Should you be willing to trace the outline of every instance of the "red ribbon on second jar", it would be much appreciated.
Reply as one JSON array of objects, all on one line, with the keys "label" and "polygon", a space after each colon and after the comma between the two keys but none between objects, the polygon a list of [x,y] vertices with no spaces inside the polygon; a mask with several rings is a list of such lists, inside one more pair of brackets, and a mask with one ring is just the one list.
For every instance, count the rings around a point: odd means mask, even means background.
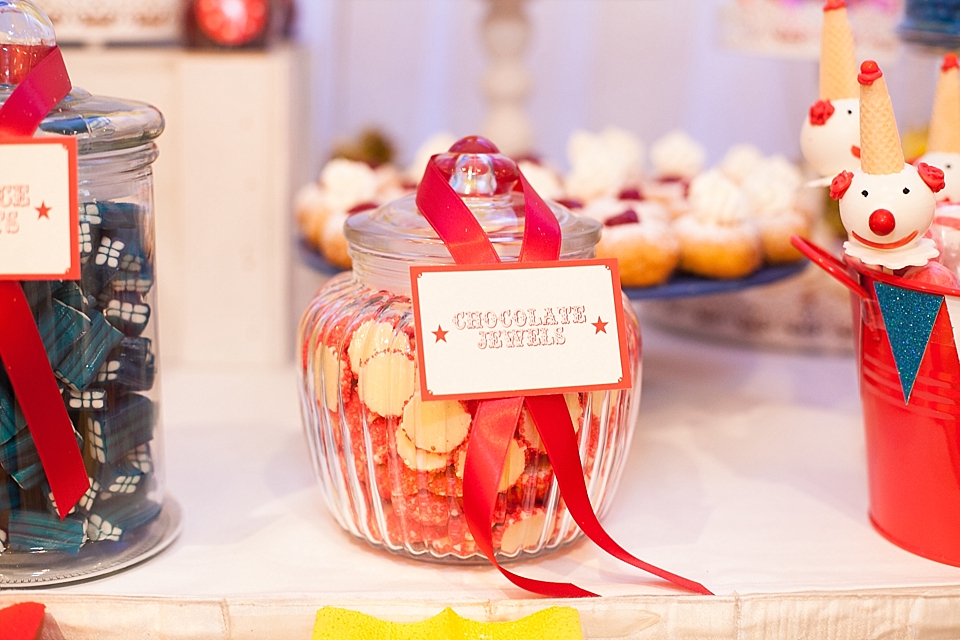
[{"label": "red ribbon on second jar", "polygon": [[[573,519],[587,536],[610,555],[686,590],[705,595],[714,595],[700,584],[656,567],[633,556],[614,541],[599,523],[588,496],[575,431],[563,397],[558,394],[486,400],[479,402],[467,450],[464,473],[463,504],[465,518],[476,543],[494,566],[512,583],[531,592],[550,597],[593,597],[599,595],[569,583],[551,582],[522,577],[500,566],[495,557],[492,538],[492,526],[499,485],[508,448],[525,402],[531,414],[554,471],[562,497]],[[436,231],[458,265],[500,263],[500,258],[480,224],[437,166],[434,156],[428,163],[416,197],[418,209]],[[525,224],[519,262],[559,261],[562,237],[558,222],[548,206],[531,187],[521,173],[519,179],[525,202]]]},{"label": "red ribbon on second jar", "polygon": [[[41,337],[21,284],[14,280],[0,280],[0,359],[5,367],[27,424],[56,503],[60,517],[64,518],[89,488],[89,479],[74,434],[74,429],[67,412]],[[23,79],[0,109],[0,141],[6,136],[32,136],[46,115],[70,92],[72,87],[59,47],[52,48]]]}]

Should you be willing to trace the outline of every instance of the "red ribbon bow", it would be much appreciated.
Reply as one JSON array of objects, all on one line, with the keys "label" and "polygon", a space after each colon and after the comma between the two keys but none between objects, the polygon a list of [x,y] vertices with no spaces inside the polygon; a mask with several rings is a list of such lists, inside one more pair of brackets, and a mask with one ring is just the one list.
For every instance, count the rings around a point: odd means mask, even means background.
[{"label": "red ribbon bow", "polygon": [[[74,429],[67,412],[37,326],[20,283],[14,280],[0,280],[0,355],[33,439],[61,518],[65,517],[89,488],[89,481],[81,454],[74,435]],[[72,88],[59,47],[52,47],[47,55],[32,69],[0,108],[0,138],[7,136],[32,136],[46,115],[70,92]]]},{"label": "red ribbon bow", "polygon": [[[463,500],[465,518],[477,545],[497,569],[514,584],[531,592],[551,597],[581,597],[598,595],[569,583],[556,583],[522,577],[500,566],[494,555],[491,525],[507,451],[524,403],[532,416],[554,470],[565,505],[583,532],[600,547],[615,557],[692,592],[708,595],[713,594],[700,584],[655,567],[636,558],[621,547],[607,534],[598,520],[588,496],[574,428],[562,395],[486,399],[479,403],[465,461]],[[418,189],[416,200],[418,208],[441,238],[457,264],[488,264],[500,262],[499,256],[477,220],[444,177],[432,158]],[[526,219],[519,260],[524,261],[555,261],[559,259],[562,238],[558,222],[546,204],[520,173],[519,182],[524,194]]]}]

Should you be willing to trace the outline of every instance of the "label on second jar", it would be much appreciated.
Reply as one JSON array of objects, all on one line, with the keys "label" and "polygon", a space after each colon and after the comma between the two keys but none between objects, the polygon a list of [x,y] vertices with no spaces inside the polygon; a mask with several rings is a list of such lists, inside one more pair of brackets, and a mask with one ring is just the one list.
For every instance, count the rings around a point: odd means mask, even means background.
[{"label": "label on second jar", "polygon": [[424,400],[488,398],[630,388],[632,382],[627,349],[617,263],[616,259],[464,266],[410,267],[418,346],[417,350],[421,395]]},{"label": "label on second jar", "polygon": [[78,233],[78,201],[77,146],[76,139],[68,137],[58,138],[0,138],[0,280],[76,280],[80,278],[80,263]]}]

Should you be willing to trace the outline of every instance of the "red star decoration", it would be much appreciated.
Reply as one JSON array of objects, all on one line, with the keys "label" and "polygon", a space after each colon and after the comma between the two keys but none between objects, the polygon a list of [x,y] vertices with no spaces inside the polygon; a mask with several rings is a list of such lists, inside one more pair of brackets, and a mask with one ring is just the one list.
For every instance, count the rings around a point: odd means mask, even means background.
[{"label": "red star decoration", "polygon": [[49,219],[49,212],[51,208],[46,206],[44,201],[41,206],[35,208],[39,214],[38,219],[45,218]]},{"label": "red star decoration", "polygon": [[595,335],[602,332],[606,334],[606,330],[607,322],[603,322],[599,316],[597,322],[591,324],[595,327],[596,331]]},{"label": "red star decoration", "polygon": [[432,333],[436,336],[436,342],[442,341],[446,342],[446,335],[450,332],[442,330],[442,326],[438,325],[438,329]]}]

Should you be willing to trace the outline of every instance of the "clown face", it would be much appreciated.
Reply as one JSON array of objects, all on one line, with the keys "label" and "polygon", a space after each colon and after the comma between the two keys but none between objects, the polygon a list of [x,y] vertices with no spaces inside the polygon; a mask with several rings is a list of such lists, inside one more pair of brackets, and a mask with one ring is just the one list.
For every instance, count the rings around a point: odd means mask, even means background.
[{"label": "clown face", "polygon": [[811,109],[803,124],[801,132],[801,148],[806,161],[822,176],[833,176],[843,171],[852,171],[859,167],[860,141],[860,131],[859,98],[817,102]]},{"label": "clown face", "polygon": [[936,205],[935,194],[943,185],[942,173],[937,169],[921,163],[916,167],[905,165],[903,170],[897,174],[879,175],[867,174],[858,169],[855,173],[843,172],[835,178],[831,187],[831,195],[839,199],[840,217],[850,239],[845,245],[845,252],[867,263],[897,269],[909,266],[921,266],[937,255],[932,241],[923,237],[933,222]]},{"label": "clown face", "polygon": [[944,152],[931,152],[921,156],[920,161],[938,168],[943,171],[945,186],[936,196],[937,202],[942,203],[960,204],[960,154]]}]

